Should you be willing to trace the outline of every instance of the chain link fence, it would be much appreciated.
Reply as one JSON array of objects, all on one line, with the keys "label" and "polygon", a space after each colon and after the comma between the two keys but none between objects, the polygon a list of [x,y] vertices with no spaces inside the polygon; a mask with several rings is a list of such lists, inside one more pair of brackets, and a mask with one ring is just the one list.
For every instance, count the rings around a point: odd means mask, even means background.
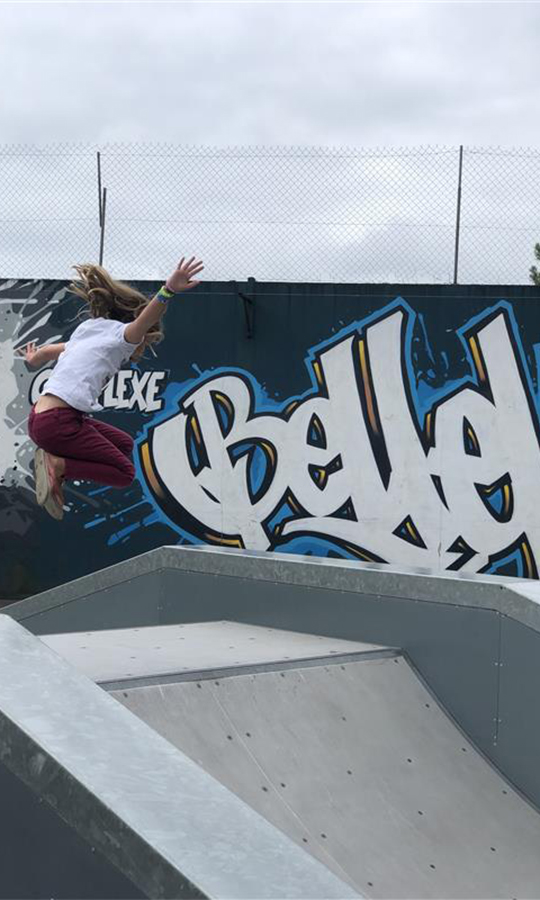
[{"label": "chain link fence", "polygon": [[164,279],[181,255],[196,255],[205,261],[205,280],[244,280],[251,276],[261,281],[528,284],[535,243],[540,241],[540,150],[490,148],[393,148],[337,149],[289,147],[233,147],[217,149],[198,147],[110,144],[102,147],[68,144],[40,148],[21,145],[0,146],[0,278],[69,278],[74,263],[102,261],[117,279]]}]

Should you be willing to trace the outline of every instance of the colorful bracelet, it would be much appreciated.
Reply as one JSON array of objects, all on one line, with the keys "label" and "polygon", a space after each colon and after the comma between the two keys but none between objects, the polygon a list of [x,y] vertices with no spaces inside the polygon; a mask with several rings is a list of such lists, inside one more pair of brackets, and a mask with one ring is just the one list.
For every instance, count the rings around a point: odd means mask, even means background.
[{"label": "colorful bracelet", "polygon": [[174,293],[168,289],[164,284],[160,289],[156,295],[156,299],[160,302],[167,303],[169,299],[173,297]]}]

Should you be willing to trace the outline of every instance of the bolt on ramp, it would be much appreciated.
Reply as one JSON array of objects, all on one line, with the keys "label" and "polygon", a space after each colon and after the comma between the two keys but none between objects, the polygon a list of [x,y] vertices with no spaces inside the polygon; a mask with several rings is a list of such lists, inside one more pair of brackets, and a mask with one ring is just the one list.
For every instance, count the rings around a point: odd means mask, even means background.
[{"label": "bolt on ramp", "polygon": [[331,870],[362,896],[378,898],[531,898],[540,896],[540,817],[480,754],[442,709],[405,658],[394,649],[231,623],[218,622],[43,637],[50,646],[107,688],[117,700]]}]

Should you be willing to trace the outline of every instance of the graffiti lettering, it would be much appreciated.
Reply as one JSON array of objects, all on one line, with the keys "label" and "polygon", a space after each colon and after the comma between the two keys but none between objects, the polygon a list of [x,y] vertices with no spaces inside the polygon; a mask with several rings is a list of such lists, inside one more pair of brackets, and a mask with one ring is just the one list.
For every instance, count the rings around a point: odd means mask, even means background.
[{"label": "graffiti lettering", "polygon": [[[157,396],[161,388],[161,382],[167,378],[168,373],[163,371],[152,371],[140,372],[133,369],[120,371],[106,386],[101,397],[100,401],[105,409],[131,410],[135,409],[140,412],[149,413],[160,411],[163,407],[163,399]],[[43,392],[52,370],[48,369],[40,372],[33,380],[30,390],[30,401],[33,405]]]},{"label": "graffiti lettering", "polygon": [[537,578],[535,559],[540,551],[540,457],[538,420],[525,366],[508,311],[502,304],[459,334],[470,364],[470,374],[422,409],[418,405],[408,350],[413,314],[401,303],[370,324],[351,328],[332,343],[312,354],[309,364],[314,389],[277,411],[257,407],[255,382],[245,372],[226,373],[207,378],[182,397],[178,411],[151,429],[140,447],[141,465],[155,502],[175,525],[200,540],[262,550],[288,548],[296,541],[324,541],[340,555],[404,565],[471,572],[496,570],[498,562],[517,554],[523,574]]}]

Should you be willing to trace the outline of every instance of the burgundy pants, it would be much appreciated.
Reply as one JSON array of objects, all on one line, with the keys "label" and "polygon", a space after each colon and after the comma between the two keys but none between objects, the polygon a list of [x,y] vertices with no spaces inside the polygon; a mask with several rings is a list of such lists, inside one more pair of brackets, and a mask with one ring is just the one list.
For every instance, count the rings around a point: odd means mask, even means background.
[{"label": "burgundy pants", "polygon": [[65,478],[89,480],[119,488],[128,486],[134,479],[135,469],[131,459],[133,440],[130,435],[110,425],[95,419],[73,408],[59,407],[36,414],[32,408],[28,423],[28,431],[33,442],[50,454],[64,458],[66,463]]}]

